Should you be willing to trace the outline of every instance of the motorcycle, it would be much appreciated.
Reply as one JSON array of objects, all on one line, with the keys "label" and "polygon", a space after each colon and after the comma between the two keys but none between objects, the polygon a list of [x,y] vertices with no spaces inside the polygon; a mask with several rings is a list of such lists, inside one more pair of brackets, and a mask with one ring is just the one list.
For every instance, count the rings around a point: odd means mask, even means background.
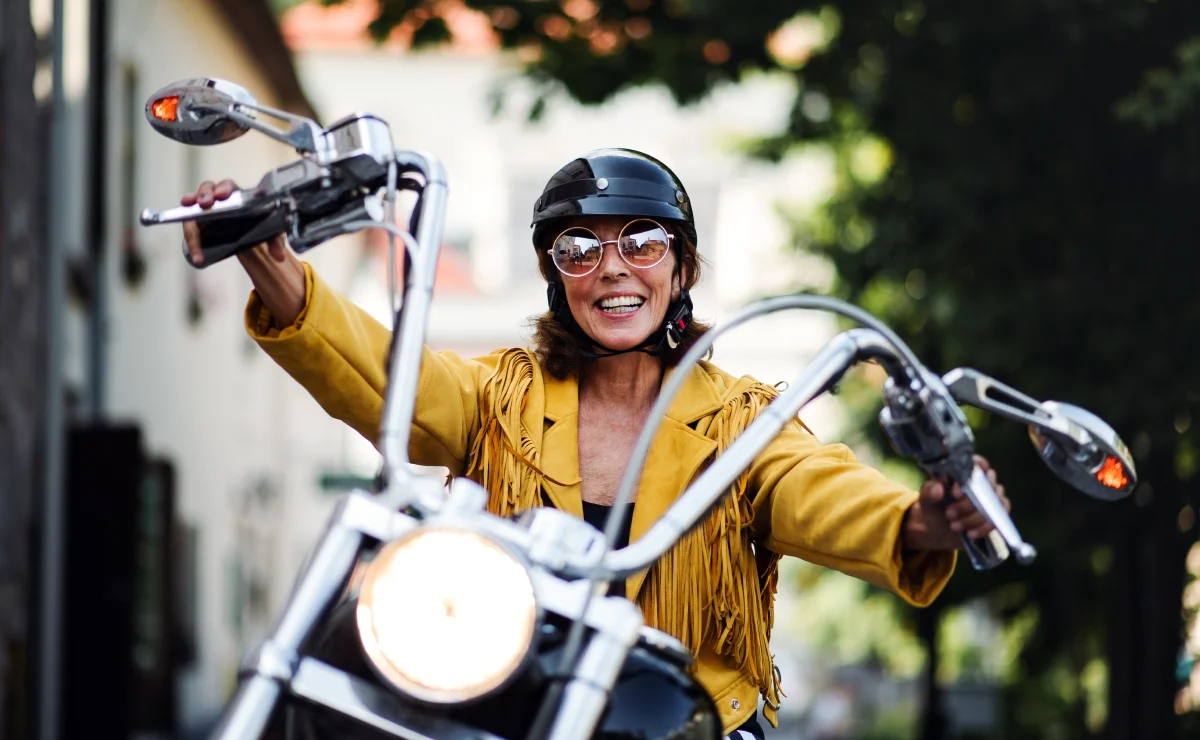
[{"label": "motorcycle", "polygon": [[[974,569],[994,568],[1014,554],[1021,564],[1035,559],[974,456],[973,437],[960,403],[1026,424],[1039,455],[1067,484],[1093,497],[1113,501],[1129,495],[1137,481],[1131,454],[1113,429],[1100,418],[1072,404],[1036,400],[976,370],[961,367],[938,377],[883,322],[855,306],[820,295],[789,295],[755,302],[695,343],[665,385],[640,433],[604,531],[553,508],[535,508],[509,520],[486,512],[487,492],[470,479],[433,476],[409,464],[407,450],[447,193],[446,174],[430,154],[394,149],[387,122],[367,114],[350,115],[323,129],[315,122],[258,104],[247,90],[227,81],[198,77],[164,87],[146,102],[146,118],[158,132],[192,146],[220,144],[254,129],[294,147],[301,157],[206,211],[196,206],[142,212],[142,224],[197,223],[205,268],[282,232],[299,253],[339,235],[375,227],[402,241],[407,266],[391,356],[380,445],[385,463],[379,490],[344,494],[293,588],[271,635],[243,662],[239,684],[213,736],[221,740],[265,737],[391,737],[432,740],[677,738],[716,740],[722,725],[712,700],[687,671],[693,658],[676,638],[647,627],[633,602],[606,594],[607,584],[650,567],[714,508],[740,473],[808,402],[833,388],[858,362],[875,362],[886,371],[880,422],[896,450],[933,474],[955,481],[994,528],[986,538],[962,541]],[[642,538],[619,550],[614,547],[656,431],[684,379],[720,335],[760,315],[791,309],[817,309],[839,314],[861,325],[836,335],[724,453],[713,461]],[[390,216],[399,189],[418,194],[407,229],[400,229]]]}]

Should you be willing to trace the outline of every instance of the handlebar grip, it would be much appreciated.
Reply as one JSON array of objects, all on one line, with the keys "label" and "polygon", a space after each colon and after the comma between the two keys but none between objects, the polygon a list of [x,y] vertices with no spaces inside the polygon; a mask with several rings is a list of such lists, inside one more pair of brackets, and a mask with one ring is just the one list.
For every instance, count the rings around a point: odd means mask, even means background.
[{"label": "handlebar grip", "polygon": [[1010,553],[1008,546],[997,531],[993,530],[981,539],[972,539],[965,534],[960,535],[964,550],[967,554],[975,570],[986,570],[996,567],[1007,559]]},{"label": "handlebar grip", "polygon": [[965,533],[960,536],[973,567],[977,570],[986,570],[997,566],[1008,558],[1012,550],[1016,551],[1018,561],[1025,565],[1037,557],[1034,548],[1023,541],[989,478],[978,465],[974,465],[969,480],[958,480],[961,489],[977,510],[995,527],[985,538],[971,539]]},{"label": "handlebar grip", "polygon": [[252,191],[239,190],[232,193],[230,197],[205,209],[196,205],[176,207],[158,212],[147,210],[140,215],[142,225],[154,225],[193,222],[199,230],[201,251],[205,259],[199,263],[193,262],[190,255],[184,250],[185,258],[193,267],[205,268],[266,241],[276,234],[288,232],[287,214],[271,199],[258,196]]},{"label": "handlebar grip", "polygon": [[288,226],[286,216],[282,209],[273,209],[243,214],[230,214],[226,217],[196,221],[200,237],[200,247],[204,258],[203,262],[196,264],[185,250],[185,258],[193,267],[204,268],[261,244],[277,234],[286,232]]}]

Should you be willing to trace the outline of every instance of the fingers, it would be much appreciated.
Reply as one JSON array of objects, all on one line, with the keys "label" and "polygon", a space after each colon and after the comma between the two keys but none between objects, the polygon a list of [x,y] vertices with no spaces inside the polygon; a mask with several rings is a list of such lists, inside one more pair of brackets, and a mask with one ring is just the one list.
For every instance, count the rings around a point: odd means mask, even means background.
[{"label": "fingers", "polygon": [[181,197],[180,203],[184,206],[198,205],[202,208],[206,209],[210,208],[217,202],[228,199],[239,188],[232,179],[226,179],[215,184],[209,180],[200,184],[194,194],[187,194]]},{"label": "fingers", "polygon": [[[216,183],[207,180],[199,185],[195,193],[183,195],[180,200],[181,205],[187,207],[197,205],[206,210],[210,208],[218,202],[228,199],[238,188],[237,184],[231,179],[226,179]],[[194,222],[184,222],[183,227],[185,250],[185,256],[192,265],[197,266],[204,263],[204,255],[202,251],[199,226]]]},{"label": "fingers", "polygon": [[228,199],[238,188],[235,182],[230,179],[225,179],[216,185],[213,192],[214,196],[217,201]]},{"label": "fingers", "polygon": [[919,493],[923,500],[932,503],[939,503],[943,501],[945,497],[945,487],[944,482],[938,479],[932,479],[925,482]]},{"label": "fingers", "polygon": [[[963,497],[946,506],[946,517],[951,530],[957,533],[964,533],[971,538],[976,539],[986,536],[994,527],[975,507],[969,499]],[[1004,486],[996,484],[996,492],[1005,511],[1011,512],[1011,501],[1006,497]]]},{"label": "fingers", "polygon": [[185,256],[194,267],[203,264],[204,260],[204,256],[201,246],[199,227],[194,221],[186,221],[182,223],[183,228],[185,248]]},{"label": "fingers", "polygon": [[268,255],[276,262],[284,262],[287,258],[287,243],[285,235],[281,233],[274,236],[267,242]]}]

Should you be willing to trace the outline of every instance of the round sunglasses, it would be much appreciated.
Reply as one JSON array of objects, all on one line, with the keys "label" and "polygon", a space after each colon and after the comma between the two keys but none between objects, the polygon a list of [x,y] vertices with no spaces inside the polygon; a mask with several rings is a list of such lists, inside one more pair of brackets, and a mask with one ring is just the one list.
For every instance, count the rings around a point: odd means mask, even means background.
[{"label": "round sunglasses", "polygon": [[557,268],[562,274],[573,277],[583,277],[594,271],[602,260],[604,245],[615,243],[618,247],[618,253],[625,263],[635,269],[649,269],[661,263],[668,253],[673,236],[661,225],[649,219],[635,219],[622,228],[616,240],[602,241],[593,231],[580,227],[572,227],[559,234],[547,251]]}]

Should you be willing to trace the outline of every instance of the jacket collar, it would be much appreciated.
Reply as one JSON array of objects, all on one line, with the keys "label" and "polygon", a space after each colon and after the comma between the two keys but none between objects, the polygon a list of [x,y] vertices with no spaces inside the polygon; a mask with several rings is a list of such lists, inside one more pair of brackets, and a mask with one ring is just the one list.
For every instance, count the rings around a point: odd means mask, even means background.
[{"label": "jacket collar", "polygon": [[[723,400],[719,391],[706,369],[705,362],[690,369],[689,375],[667,412],[667,417],[684,424],[690,424],[719,410]],[[556,379],[543,371],[543,379],[545,390],[545,418],[553,423],[578,414],[578,384],[575,378]],[[674,368],[666,370],[664,384],[676,372]]]}]

